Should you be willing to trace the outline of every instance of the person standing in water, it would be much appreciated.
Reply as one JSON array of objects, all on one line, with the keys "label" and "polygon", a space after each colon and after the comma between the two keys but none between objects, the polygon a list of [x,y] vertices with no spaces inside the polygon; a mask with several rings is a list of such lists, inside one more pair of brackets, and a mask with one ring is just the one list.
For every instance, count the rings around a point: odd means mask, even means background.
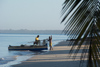
[{"label": "person standing in water", "polygon": [[52,36],[50,37],[49,35],[49,41],[48,39],[49,43],[50,50],[53,50],[52,43]]}]

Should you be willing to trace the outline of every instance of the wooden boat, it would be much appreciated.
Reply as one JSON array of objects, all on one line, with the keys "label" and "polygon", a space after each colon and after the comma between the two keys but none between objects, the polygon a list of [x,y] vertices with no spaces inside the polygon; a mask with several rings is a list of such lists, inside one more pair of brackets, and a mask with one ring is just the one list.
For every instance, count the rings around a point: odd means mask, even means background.
[{"label": "wooden boat", "polygon": [[14,46],[9,45],[8,50],[26,50],[35,51],[48,50],[48,46],[47,43],[43,44],[42,42],[42,45],[29,45],[31,46],[26,45]]}]

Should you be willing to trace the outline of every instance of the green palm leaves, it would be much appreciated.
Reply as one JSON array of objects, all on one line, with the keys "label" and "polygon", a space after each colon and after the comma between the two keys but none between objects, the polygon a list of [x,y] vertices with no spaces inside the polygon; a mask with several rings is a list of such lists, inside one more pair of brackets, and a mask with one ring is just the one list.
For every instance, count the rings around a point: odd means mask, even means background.
[{"label": "green palm leaves", "polygon": [[[100,2],[97,0],[65,0],[64,4],[63,2],[62,14],[63,20],[62,18],[61,24],[62,22],[65,23],[65,27],[63,31],[63,32],[69,36],[68,40],[69,39],[71,39],[75,40],[73,41],[70,40],[70,45],[71,43],[72,47],[70,51],[70,54],[74,53],[74,59],[77,54],[79,50],[82,50],[81,58],[79,59],[81,59],[81,63],[83,63],[84,60],[87,56],[88,58],[88,63],[87,67],[100,67],[100,36],[99,31],[100,33],[99,29],[100,31]],[[83,43],[85,44],[84,47],[84,49],[81,49],[81,47]],[[75,48],[75,52],[74,50]]]}]

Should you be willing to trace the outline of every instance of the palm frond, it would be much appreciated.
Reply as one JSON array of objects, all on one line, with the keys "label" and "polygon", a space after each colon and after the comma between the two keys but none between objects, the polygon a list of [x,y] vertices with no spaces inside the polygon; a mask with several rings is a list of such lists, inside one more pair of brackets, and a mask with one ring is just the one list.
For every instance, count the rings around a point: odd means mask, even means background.
[{"label": "palm frond", "polygon": [[[63,19],[62,19],[61,23],[65,23],[65,27],[63,31],[67,36],[68,34],[68,38],[70,41],[70,45],[72,45],[72,47],[70,51],[70,54],[75,53],[73,58],[76,59],[74,58],[78,55],[77,54],[81,48],[82,44],[84,43],[87,45],[84,45],[84,50],[83,48],[81,56],[80,60],[81,59],[80,63],[83,63],[83,62],[86,57],[87,52],[88,54],[88,63],[87,67],[91,67],[91,62],[92,64],[92,66],[96,67],[100,66],[100,57],[99,59],[100,55],[100,33],[99,35],[100,29],[100,2],[97,0],[65,0],[64,4],[63,2],[62,15]],[[75,41],[71,41],[72,38]],[[79,65],[82,66],[81,64]],[[88,46],[87,44],[88,42]],[[88,49],[85,49],[86,48]]]}]

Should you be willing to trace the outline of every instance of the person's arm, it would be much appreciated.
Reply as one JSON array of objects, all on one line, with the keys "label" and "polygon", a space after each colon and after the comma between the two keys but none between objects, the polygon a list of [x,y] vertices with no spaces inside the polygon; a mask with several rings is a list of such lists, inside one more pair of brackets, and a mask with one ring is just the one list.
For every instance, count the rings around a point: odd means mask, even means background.
[{"label": "person's arm", "polygon": [[51,41],[52,39],[52,34],[51,36]]}]

